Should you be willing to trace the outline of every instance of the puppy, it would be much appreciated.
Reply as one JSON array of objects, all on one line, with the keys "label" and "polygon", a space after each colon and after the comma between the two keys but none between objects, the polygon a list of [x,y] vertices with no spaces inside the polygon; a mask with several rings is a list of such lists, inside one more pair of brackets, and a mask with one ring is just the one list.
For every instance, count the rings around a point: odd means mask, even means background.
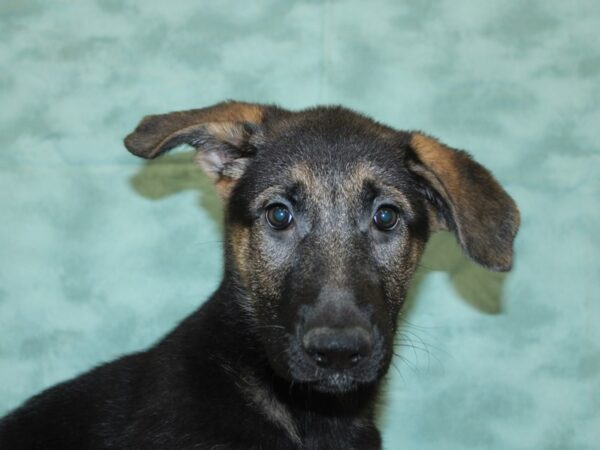
[{"label": "puppy", "polygon": [[411,279],[430,233],[442,229],[452,230],[466,255],[491,270],[508,271],[512,263],[512,244],[520,222],[516,205],[488,171],[465,154],[419,132],[400,132],[342,107],[320,107],[294,112],[268,105],[226,102],[208,108],[149,116],[124,140],[129,152],[149,160],[185,143],[196,149],[199,167],[212,179],[225,204],[225,265],[222,283],[211,299],[149,350],[118,359],[37,395],[0,421],[0,448],[4,450],[33,449],[220,449],[368,450],[381,448],[380,436],[373,421],[379,383],[390,365],[398,317]]}]

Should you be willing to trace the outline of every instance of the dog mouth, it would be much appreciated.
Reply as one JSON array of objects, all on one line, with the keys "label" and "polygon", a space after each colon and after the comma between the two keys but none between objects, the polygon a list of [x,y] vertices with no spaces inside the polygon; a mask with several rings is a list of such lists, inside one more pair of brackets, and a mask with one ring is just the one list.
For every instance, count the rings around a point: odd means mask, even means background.
[{"label": "dog mouth", "polygon": [[315,369],[295,370],[292,367],[288,374],[291,375],[290,381],[302,385],[311,390],[326,394],[344,394],[359,390],[359,389],[376,384],[379,379],[382,372],[380,364],[370,364],[360,370],[352,370],[336,371]]},{"label": "dog mouth", "polygon": [[329,394],[342,394],[357,390],[362,387],[375,384],[386,370],[387,353],[382,335],[375,340],[371,353],[350,367],[344,368],[334,366],[326,367],[320,366],[303,347],[300,340],[293,336],[288,336],[287,348],[281,353],[282,359],[271,360],[273,368],[282,376],[290,382],[298,384],[319,392]]},{"label": "dog mouth", "polygon": [[320,379],[318,379],[309,384],[316,390],[323,393],[332,394],[341,394],[356,390],[362,383],[349,374],[345,373],[335,373]]}]

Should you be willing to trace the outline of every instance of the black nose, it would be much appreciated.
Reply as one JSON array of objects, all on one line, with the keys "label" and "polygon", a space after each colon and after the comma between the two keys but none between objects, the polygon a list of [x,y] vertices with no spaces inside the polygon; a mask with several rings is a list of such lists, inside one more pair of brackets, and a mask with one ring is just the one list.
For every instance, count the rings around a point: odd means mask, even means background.
[{"label": "black nose", "polygon": [[355,326],[357,327],[340,328],[320,327],[307,330],[302,340],[305,352],[321,367],[339,370],[348,369],[356,365],[363,359],[369,356],[372,350],[372,337],[370,332],[363,327]]}]

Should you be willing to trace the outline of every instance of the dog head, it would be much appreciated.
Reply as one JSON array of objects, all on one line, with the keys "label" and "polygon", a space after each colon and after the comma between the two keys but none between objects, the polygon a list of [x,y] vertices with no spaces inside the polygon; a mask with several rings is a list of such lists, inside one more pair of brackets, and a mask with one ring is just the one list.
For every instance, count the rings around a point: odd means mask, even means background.
[{"label": "dog head", "polygon": [[310,386],[321,392],[341,393],[375,383],[386,373],[391,360],[397,316],[405,298],[409,282],[431,232],[442,228],[453,231],[465,253],[478,263],[492,270],[507,271],[512,265],[512,243],[520,222],[516,205],[488,171],[463,152],[451,148],[422,133],[397,131],[341,107],[321,107],[295,112],[269,106],[228,101],[208,108],[146,117],[125,140],[126,147],[136,155],[151,159],[183,143],[196,148],[198,163],[215,182],[217,189],[226,202],[226,275],[242,287],[241,306],[261,340],[273,369],[283,378]]}]

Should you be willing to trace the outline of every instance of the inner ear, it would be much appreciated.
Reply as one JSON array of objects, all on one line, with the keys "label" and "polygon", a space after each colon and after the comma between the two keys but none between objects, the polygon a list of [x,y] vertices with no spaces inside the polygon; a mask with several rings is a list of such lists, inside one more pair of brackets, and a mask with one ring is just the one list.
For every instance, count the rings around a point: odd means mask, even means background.
[{"label": "inner ear", "polygon": [[430,231],[435,231],[446,230],[456,232],[456,226],[452,214],[452,210],[445,198],[441,195],[432,186],[425,177],[419,175],[419,163],[416,161],[411,161],[409,166],[412,170],[416,185],[417,192],[425,199],[425,204],[428,214]]}]

